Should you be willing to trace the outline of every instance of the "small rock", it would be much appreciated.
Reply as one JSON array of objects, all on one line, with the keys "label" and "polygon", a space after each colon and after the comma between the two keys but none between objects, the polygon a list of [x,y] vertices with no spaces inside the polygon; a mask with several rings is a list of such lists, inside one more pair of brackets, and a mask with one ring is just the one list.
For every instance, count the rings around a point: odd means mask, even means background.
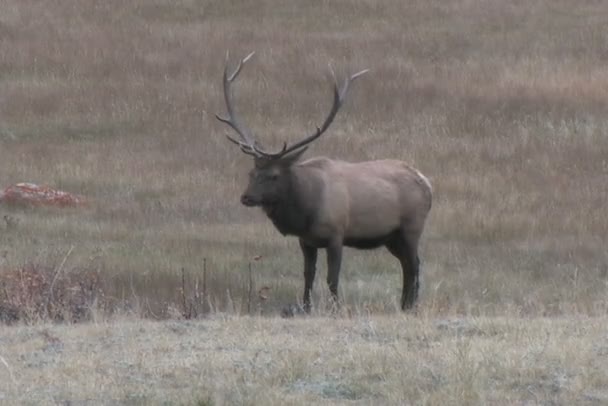
[{"label": "small rock", "polygon": [[0,202],[15,205],[42,205],[62,207],[78,206],[86,204],[84,197],[60,190],[54,189],[48,186],[42,186],[31,183],[17,183],[6,188],[0,192]]}]

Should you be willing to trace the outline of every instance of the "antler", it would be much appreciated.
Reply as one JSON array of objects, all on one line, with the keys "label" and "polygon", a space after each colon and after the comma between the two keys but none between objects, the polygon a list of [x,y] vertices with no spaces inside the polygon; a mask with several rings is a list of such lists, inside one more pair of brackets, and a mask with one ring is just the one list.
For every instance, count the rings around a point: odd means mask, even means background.
[{"label": "antler", "polygon": [[274,159],[278,159],[292,152],[301,148],[307,148],[309,144],[322,135],[328,129],[342,105],[348,92],[349,86],[355,79],[369,71],[369,69],[363,70],[347,78],[341,90],[339,90],[338,83],[332,70],[332,75],[334,79],[333,93],[334,92],[333,104],[327,117],[320,128],[318,126],[316,132],[300,141],[288,147],[285,141],[282,149],[276,153],[270,153],[263,150],[258,143],[250,130],[243,124],[239,120],[233,107],[231,85],[238,76],[245,63],[255,54],[252,52],[241,60],[232,74],[228,75],[228,64],[229,54],[226,55],[226,64],[223,77],[223,84],[225,100],[229,117],[227,119],[216,114],[216,118],[220,121],[227,124],[239,134],[241,141],[235,139],[228,135],[226,135],[229,141],[239,146],[242,151],[247,154],[259,158]]},{"label": "antler", "polygon": [[228,135],[225,136],[229,139],[228,140],[239,146],[243,152],[249,155],[260,157],[260,153],[256,149],[256,141],[251,131],[239,120],[233,107],[232,98],[232,91],[231,86],[233,82],[239,75],[244,64],[249,61],[256,52],[252,52],[240,61],[232,74],[228,75],[228,69],[229,53],[227,52],[224,72],[223,77],[223,83],[224,95],[229,118],[222,117],[216,114],[216,118],[223,123],[227,124],[239,134],[241,141],[235,139]]},{"label": "antler", "polygon": [[319,137],[328,129],[342,105],[349,89],[349,85],[357,78],[369,71],[369,69],[365,69],[352,75],[346,79],[341,90],[338,89],[338,83],[332,70],[332,74],[334,81],[333,91],[334,93],[333,104],[329,114],[323,123],[321,127],[317,127],[316,132],[302,140],[288,147],[285,142],[282,150],[276,153],[269,153],[256,149],[256,151],[266,158],[271,159],[278,159],[295,150],[302,148],[307,148],[309,144]]}]

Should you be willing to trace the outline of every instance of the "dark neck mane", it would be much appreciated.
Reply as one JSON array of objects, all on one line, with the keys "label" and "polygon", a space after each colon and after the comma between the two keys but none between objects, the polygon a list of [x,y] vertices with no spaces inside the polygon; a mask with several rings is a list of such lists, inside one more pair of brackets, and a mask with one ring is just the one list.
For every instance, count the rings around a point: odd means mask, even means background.
[{"label": "dark neck mane", "polygon": [[292,173],[288,189],[286,190],[282,199],[271,205],[263,206],[263,209],[280,233],[284,235],[293,235],[300,236],[307,232],[312,222],[312,212],[304,206],[298,193],[297,181],[296,176]]}]

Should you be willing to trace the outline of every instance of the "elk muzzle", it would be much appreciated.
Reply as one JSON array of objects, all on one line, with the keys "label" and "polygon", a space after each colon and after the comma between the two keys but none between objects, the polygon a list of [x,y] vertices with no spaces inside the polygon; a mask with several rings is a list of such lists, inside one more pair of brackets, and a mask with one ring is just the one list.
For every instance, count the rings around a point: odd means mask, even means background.
[{"label": "elk muzzle", "polygon": [[240,200],[242,204],[248,207],[252,207],[255,206],[260,205],[260,202],[259,202],[254,198],[246,193],[242,195]]}]

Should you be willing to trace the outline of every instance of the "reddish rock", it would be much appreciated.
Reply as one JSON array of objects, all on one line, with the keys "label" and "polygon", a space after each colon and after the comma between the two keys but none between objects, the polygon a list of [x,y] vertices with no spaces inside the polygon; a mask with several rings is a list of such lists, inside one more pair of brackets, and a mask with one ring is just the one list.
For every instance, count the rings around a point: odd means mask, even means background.
[{"label": "reddish rock", "polygon": [[19,183],[7,187],[2,191],[0,191],[0,202],[15,205],[38,205],[64,207],[79,206],[85,204],[84,197],[60,190],[54,189],[48,186],[42,186],[30,183]]}]

